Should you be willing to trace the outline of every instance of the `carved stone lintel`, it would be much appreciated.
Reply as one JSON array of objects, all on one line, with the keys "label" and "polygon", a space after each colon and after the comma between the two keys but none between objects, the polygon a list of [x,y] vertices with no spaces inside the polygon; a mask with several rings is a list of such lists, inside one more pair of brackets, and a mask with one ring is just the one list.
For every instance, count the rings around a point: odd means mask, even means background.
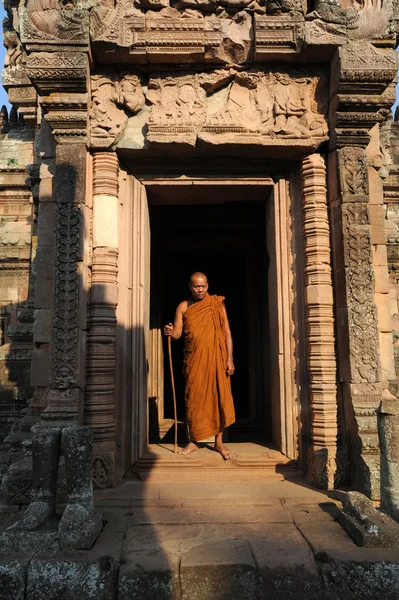
[{"label": "carved stone lintel", "polygon": [[[148,141],[152,143],[178,143],[195,145],[198,140],[213,144],[284,145],[289,138],[292,145],[315,148],[327,137],[328,127],[323,112],[326,106],[321,84],[323,74],[319,72],[312,77],[299,79],[288,69],[277,71],[251,69],[237,72],[232,69],[228,72],[219,70],[208,73],[178,76],[170,74],[150,79],[147,100],[152,106],[148,119]],[[218,110],[209,110],[211,97],[213,106],[217,106]]]},{"label": "carved stone lintel", "polygon": [[305,158],[302,164],[303,198],[303,226],[305,245],[305,275],[307,316],[311,415],[311,447],[309,455],[309,475],[313,483],[328,489],[333,488],[336,468],[337,436],[337,399],[335,343],[331,268],[330,263],[330,248],[329,225],[327,209],[326,168],[323,158],[317,153]]}]

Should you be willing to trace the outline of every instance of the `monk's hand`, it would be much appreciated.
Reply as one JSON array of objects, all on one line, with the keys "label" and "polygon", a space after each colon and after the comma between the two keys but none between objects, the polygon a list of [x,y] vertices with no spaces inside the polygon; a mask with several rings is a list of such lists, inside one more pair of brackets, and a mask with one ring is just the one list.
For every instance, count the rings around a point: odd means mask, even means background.
[{"label": "monk's hand", "polygon": [[232,360],[228,360],[227,362],[226,371],[227,375],[231,376],[232,375],[234,374],[235,368],[234,364]]},{"label": "monk's hand", "polygon": [[174,324],[170,323],[166,325],[165,324],[163,331],[164,335],[168,337],[172,335],[173,331],[173,325]]}]

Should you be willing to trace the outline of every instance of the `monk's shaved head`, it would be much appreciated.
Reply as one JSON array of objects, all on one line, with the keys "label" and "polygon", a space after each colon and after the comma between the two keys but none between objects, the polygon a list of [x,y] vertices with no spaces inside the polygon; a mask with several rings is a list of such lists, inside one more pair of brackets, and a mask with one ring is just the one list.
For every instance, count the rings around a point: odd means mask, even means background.
[{"label": "monk's shaved head", "polygon": [[208,281],[207,277],[204,273],[200,272],[194,272],[190,277],[190,284],[192,283],[194,278],[200,277],[206,279],[204,280]]}]

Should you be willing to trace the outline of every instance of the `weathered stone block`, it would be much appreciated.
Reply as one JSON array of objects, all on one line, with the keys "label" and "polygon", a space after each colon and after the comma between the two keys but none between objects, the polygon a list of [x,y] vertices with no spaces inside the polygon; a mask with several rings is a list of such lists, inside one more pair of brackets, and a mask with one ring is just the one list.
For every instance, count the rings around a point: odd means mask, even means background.
[{"label": "weathered stone block", "polygon": [[26,589],[26,595],[31,600],[42,600],[46,598],[59,598],[65,600],[117,600],[117,580],[118,564],[109,556],[104,556],[94,561],[84,553],[78,556],[74,554],[62,554],[58,555],[41,553],[34,557],[29,567]]},{"label": "weathered stone block", "polygon": [[244,600],[255,600],[257,596],[258,577],[255,562],[246,541],[230,539],[231,540],[217,541],[197,546],[185,553],[182,557],[180,573],[182,600],[202,600],[207,597],[216,600],[230,600],[234,597]]},{"label": "weathered stone block", "polygon": [[388,264],[387,255],[387,247],[384,243],[380,245],[374,245],[373,248],[373,264],[376,266],[385,266]]},{"label": "weathered stone block", "polygon": [[378,315],[378,327],[380,332],[386,332],[391,333],[392,331],[391,315],[390,310],[390,303],[388,294],[376,294],[374,300],[377,307]]},{"label": "weathered stone block", "polygon": [[49,279],[40,277],[36,277],[35,282],[35,307],[45,309],[50,309],[52,305],[53,289],[53,283],[52,279]]},{"label": "weathered stone block", "polygon": [[54,246],[55,220],[55,207],[54,203],[44,203],[39,205],[39,209],[38,224],[37,233],[40,246]]},{"label": "weathered stone block", "polygon": [[389,294],[389,285],[388,270],[386,266],[374,266],[375,282],[375,292],[382,294]]},{"label": "weathered stone block", "polygon": [[119,593],[118,600],[152,600],[155,598],[158,600],[177,600],[180,598],[179,581],[179,555],[170,553],[166,554],[162,551],[151,550],[147,552],[143,551],[125,553],[119,576]]},{"label": "weathered stone block", "polygon": [[20,554],[9,553],[0,555],[0,597],[6,600],[25,600],[25,593],[26,581],[29,563],[32,557],[32,554]]},{"label": "weathered stone block", "polygon": [[39,200],[40,204],[49,203],[55,203],[54,190],[54,183],[52,178],[46,178],[41,180],[39,190]]},{"label": "weathered stone block", "polygon": [[34,386],[39,386],[44,387],[49,385],[50,355],[49,344],[42,344],[38,347],[34,348],[32,355],[32,361],[31,370],[32,368],[31,384]]},{"label": "weathered stone block", "polygon": [[34,312],[33,337],[35,343],[50,343],[51,333],[51,309],[36,309]]},{"label": "weathered stone block", "polygon": [[62,203],[67,203],[84,204],[86,192],[86,158],[87,152],[84,144],[71,144],[58,145],[57,154],[57,167],[55,179],[55,189],[56,201]]},{"label": "weathered stone block", "polygon": [[53,248],[50,246],[43,246],[39,245],[36,252],[36,267],[37,277],[43,279],[53,279],[53,264],[54,260],[53,253]]},{"label": "weathered stone block", "polygon": [[383,189],[383,182],[378,173],[373,167],[369,167],[368,171],[369,175],[369,191],[370,205],[383,205],[384,200]]},{"label": "weathered stone block", "polygon": [[391,331],[387,332],[383,332],[379,334],[380,344],[381,376],[383,380],[390,380],[395,378],[395,364],[394,360],[393,347],[392,332]]},{"label": "weathered stone block", "polygon": [[344,509],[339,512],[339,521],[358,546],[385,547],[396,547],[399,543],[399,525],[393,520],[376,509],[371,501],[365,496],[357,492],[348,492],[345,497],[344,502]]},{"label": "weathered stone block", "polygon": [[370,214],[371,234],[371,244],[386,244],[386,236],[384,223],[385,219],[385,211],[384,206],[380,205],[370,205],[369,210]]}]

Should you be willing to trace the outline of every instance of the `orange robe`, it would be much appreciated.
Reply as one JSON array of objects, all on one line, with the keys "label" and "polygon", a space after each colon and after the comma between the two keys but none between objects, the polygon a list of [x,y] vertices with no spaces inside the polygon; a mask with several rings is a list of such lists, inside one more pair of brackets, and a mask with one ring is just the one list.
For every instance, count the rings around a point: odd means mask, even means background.
[{"label": "orange robe", "polygon": [[184,364],[184,372],[186,381],[185,392],[186,411],[191,441],[203,440],[220,432],[235,421],[235,414],[230,381],[230,377],[226,374],[227,356],[227,347],[225,333],[225,320],[223,308],[224,296],[208,295],[201,300],[188,307],[183,317],[183,326],[185,337]]}]

